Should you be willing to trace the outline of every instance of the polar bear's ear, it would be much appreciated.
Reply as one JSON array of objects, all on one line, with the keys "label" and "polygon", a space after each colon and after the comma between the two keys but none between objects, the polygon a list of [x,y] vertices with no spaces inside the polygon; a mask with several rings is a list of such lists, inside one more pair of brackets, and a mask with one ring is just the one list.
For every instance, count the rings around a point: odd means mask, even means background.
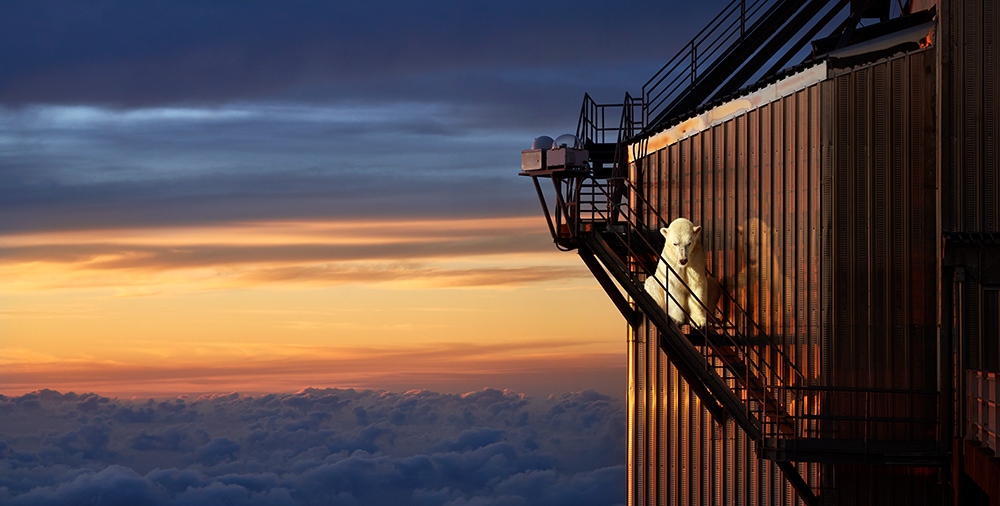
[{"label": "polar bear's ear", "polygon": [[665,237],[667,237],[669,232],[668,228],[660,228],[660,233]]},{"label": "polar bear's ear", "polygon": [[696,234],[700,232],[702,228],[701,226],[694,226],[692,230],[693,233]]}]

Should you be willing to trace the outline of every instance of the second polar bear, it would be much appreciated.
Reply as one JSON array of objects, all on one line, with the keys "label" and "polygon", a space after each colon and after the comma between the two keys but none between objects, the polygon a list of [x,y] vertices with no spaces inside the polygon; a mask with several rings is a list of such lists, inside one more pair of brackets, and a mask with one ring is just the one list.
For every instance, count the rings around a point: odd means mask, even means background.
[{"label": "second polar bear", "polygon": [[[689,219],[677,218],[669,226],[660,230],[666,241],[654,275],[646,279],[645,288],[661,308],[666,307],[667,314],[678,324],[686,324],[689,319],[701,328],[705,326],[708,312],[714,311],[720,294],[719,281],[709,277],[706,270],[706,256],[701,244],[700,235],[702,227],[694,225]],[[671,297],[667,297],[663,290],[665,285]],[[674,272],[667,270],[667,263]],[[691,292],[698,298],[690,297]],[[702,301],[705,305],[699,304],[698,300]]]}]

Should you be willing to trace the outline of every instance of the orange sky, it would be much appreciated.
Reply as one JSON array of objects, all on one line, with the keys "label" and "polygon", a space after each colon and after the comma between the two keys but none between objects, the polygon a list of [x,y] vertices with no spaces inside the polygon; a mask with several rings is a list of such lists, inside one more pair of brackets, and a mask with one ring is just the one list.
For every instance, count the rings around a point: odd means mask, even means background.
[{"label": "orange sky", "polygon": [[617,396],[624,395],[625,326],[619,315],[575,254],[555,251],[541,216],[468,220],[229,223],[179,228],[111,229],[0,235],[0,365],[0,393],[11,395],[44,388],[128,397],[223,391],[264,392],[330,386],[404,390],[426,388],[442,392],[463,392],[487,387],[508,388],[534,394],[590,389]]}]

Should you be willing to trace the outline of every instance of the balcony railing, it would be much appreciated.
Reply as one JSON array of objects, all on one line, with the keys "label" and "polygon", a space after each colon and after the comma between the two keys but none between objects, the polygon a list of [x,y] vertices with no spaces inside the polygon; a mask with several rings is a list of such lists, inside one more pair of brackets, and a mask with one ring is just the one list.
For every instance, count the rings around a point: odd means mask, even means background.
[{"label": "balcony railing", "polygon": [[998,409],[997,374],[995,373],[976,370],[966,370],[966,377],[967,397],[966,402],[968,426],[966,428],[966,439],[977,441],[985,448],[990,448],[996,455],[1000,441],[1000,409]]}]

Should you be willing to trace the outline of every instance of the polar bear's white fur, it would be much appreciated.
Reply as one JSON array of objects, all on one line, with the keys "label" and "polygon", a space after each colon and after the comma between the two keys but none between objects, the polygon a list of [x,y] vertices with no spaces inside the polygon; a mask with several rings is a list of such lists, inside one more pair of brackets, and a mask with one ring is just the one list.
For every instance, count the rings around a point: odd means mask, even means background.
[{"label": "polar bear's white fur", "polygon": [[773,306],[782,292],[792,293],[789,280],[784,276],[780,258],[773,250],[773,243],[781,244],[780,237],[776,238],[770,226],[765,222],[757,218],[751,218],[737,227],[737,258],[740,265],[736,281],[737,294],[749,289],[753,294],[747,296],[751,299],[756,299],[756,286],[758,282],[762,288],[762,296],[766,298],[758,303],[762,305],[769,301]]},{"label": "polar bear's white fur", "polygon": [[[721,288],[718,281],[706,275],[706,256],[701,244],[701,227],[684,218],[677,218],[666,228],[659,229],[666,241],[654,275],[646,279],[645,289],[677,324],[686,324],[689,318],[697,326],[704,327],[707,319],[706,306],[709,312],[713,311],[718,301]],[[704,308],[695,298],[690,296],[691,292],[704,303]],[[664,285],[672,297],[664,296]],[[667,268],[667,263],[672,268],[672,274]]]}]

